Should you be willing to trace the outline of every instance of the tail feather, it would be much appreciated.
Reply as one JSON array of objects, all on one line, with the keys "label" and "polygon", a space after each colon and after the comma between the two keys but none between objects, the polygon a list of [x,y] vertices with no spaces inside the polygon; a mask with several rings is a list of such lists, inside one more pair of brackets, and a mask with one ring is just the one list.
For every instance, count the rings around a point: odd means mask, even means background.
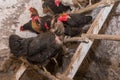
[{"label": "tail feather", "polygon": [[26,39],[22,38],[17,35],[10,35],[9,40],[9,45],[10,51],[14,56],[19,57],[25,54],[27,50],[27,46],[28,42],[27,44]]},{"label": "tail feather", "polygon": [[83,18],[84,24],[87,24],[92,21],[92,16],[86,16]]}]

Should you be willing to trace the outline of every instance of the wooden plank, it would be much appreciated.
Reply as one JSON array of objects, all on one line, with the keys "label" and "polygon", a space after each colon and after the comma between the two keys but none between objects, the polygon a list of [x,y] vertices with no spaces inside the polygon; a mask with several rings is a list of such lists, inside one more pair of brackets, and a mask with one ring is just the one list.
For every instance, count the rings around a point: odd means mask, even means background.
[{"label": "wooden plank", "polygon": [[[92,45],[94,41],[95,40],[89,40],[89,42],[87,43],[81,43],[78,47],[73,57],[72,58],[70,63],[67,68],[63,74],[67,76],[72,79],[76,73],[79,67],[87,54],[87,53]],[[90,28],[87,33],[88,34],[98,34],[98,33],[102,27],[109,14],[112,9],[114,5],[115,4],[111,4],[111,5],[102,9],[92,24]]]}]

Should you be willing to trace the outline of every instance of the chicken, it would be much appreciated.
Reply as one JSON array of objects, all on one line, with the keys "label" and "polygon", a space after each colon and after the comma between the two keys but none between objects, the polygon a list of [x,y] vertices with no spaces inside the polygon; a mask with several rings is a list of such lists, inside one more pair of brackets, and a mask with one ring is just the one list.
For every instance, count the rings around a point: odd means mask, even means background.
[{"label": "chicken", "polygon": [[50,12],[54,14],[57,14],[65,12],[69,10],[70,10],[72,9],[68,6],[64,6],[60,1],[55,2],[55,0],[45,0],[42,5],[43,9],[43,13],[47,13]]},{"label": "chicken", "polygon": [[[65,33],[63,34],[70,36],[74,36],[80,33],[80,32],[82,28],[83,27],[87,24],[91,22],[92,18],[91,16],[87,16],[76,13],[77,14],[71,14],[63,13],[65,14],[61,14],[56,18],[55,22],[58,23],[62,22],[64,26],[64,31],[61,31]],[[55,24],[55,27],[62,27],[60,26],[56,26]],[[61,30],[63,30],[62,28]]]},{"label": "chicken", "polygon": [[36,9],[31,7],[29,10],[30,10],[31,21],[30,19],[27,23],[20,27],[20,31],[28,30],[32,32],[34,32],[38,34],[42,32],[45,32],[49,30],[51,25],[52,16],[47,15],[42,17],[39,17],[39,15]]},{"label": "chicken", "polygon": [[70,1],[66,0],[55,0],[57,3],[59,1],[60,2],[65,6],[75,7],[79,7],[82,8],[95,3],[101,1],[99,0],[68,0]]},{"label": "chicken", "polygon": [[100,0],[78,0],[78,3],[83,7],[85,7],[96,3],[102,1]]},{"label": "chicken", "polygon": [[61,41],[59,39],[54,33],[50,32],[45,32],[47,33],[42,33],[37,36],[38,37],[26,38],[22,38],[17,35],[11,35],[9,38],[9,45],[10,51],[13,55],[17,57],[21,57],[21,56],[26,58],[28,61],[29,62],[32,64],[40,65],[44,66],[48,64],[51,60],[52,59],[56,58],[57,62],[58,62],[58,66],[61,67],[62,65],[63,49],[61,43]]}]

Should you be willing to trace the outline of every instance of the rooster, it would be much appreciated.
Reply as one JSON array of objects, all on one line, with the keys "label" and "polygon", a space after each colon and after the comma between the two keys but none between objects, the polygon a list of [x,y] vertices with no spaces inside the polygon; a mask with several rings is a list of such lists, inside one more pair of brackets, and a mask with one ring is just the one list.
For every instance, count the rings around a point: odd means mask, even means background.
[{"label": "rooster", "polygon": [[56,2],[55,0],[44,0],[43,4],[42,5],[43,9],[43,13],[52,12],[50,13],[57,14],[62,13],[67,11],[72,9],[68,6],[65,6],[59,1]]},{"label": "rooster", "polygon": [[61,53],[63,53],[63,49],[59,39],[54,33],[50,32],[45,32],[47,33],[42,33],[37,36],[38,37],[26,38],[22,38],[17,35],[11,35],[9,38],[9,45],[10,51],[14,56],[19,57],[25,57],[31,64],[40,65],[44,66],[48,64],[51,60],[52,59],[56,58],[57,62],[58,62],[58,66],[61,67],[62,65],[62,58],[63,54]]},{"label": "rooster", "polygon": [[39,17],[38,11],[34,8],[31,7],[29,10],[30,12],[31,20],[28,21],[30,22],[28,22],[22,26],[20,27],[20,31],[28,30],[32,32],[34,32],[38,34],[42,32],[45,32],[49,30],[51,25],[52,16],[47,15],[42,17]]},{"label": "rooster", "polygon": [[[79,34],[82,29],[83,26],[84,28],[84,26],[92,21],[92,17],[90,16],[86,16],[81,14],[75,13],[76,14],[71,14],[63,13],[65,14],[60,14],[60,15],[56,17],[55,22],[59,24],[60,23],[62,22],[64,26],[63,28],[65,28],[60,30],[65,30],[61,32],[64,32],[64,34],[70,36],[74,36],[78,34]],[[56,25],[53,27],[62,27],[60,26],[56,26]]]}]

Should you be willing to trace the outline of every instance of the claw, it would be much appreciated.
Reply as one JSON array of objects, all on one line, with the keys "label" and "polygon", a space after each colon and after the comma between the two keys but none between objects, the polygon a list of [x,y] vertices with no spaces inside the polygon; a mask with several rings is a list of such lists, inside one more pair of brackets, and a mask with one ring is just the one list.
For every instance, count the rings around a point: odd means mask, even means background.
[{"label": "claw", "polygon": [[49,73],[45,67],[43,66],[41,66],[44,71],[44,72]]},{"label": "claw", "polygon": [[57,64],[59,63],[57,61],[53,56],[52,60]]},{"label": "claw", "polygon": [[78,5],[80,9],[84,8],[79,2]]},{"label": "claw", "polygon": [[92,1],[90,0],[89,1],[89,5],[92,5]]}]

